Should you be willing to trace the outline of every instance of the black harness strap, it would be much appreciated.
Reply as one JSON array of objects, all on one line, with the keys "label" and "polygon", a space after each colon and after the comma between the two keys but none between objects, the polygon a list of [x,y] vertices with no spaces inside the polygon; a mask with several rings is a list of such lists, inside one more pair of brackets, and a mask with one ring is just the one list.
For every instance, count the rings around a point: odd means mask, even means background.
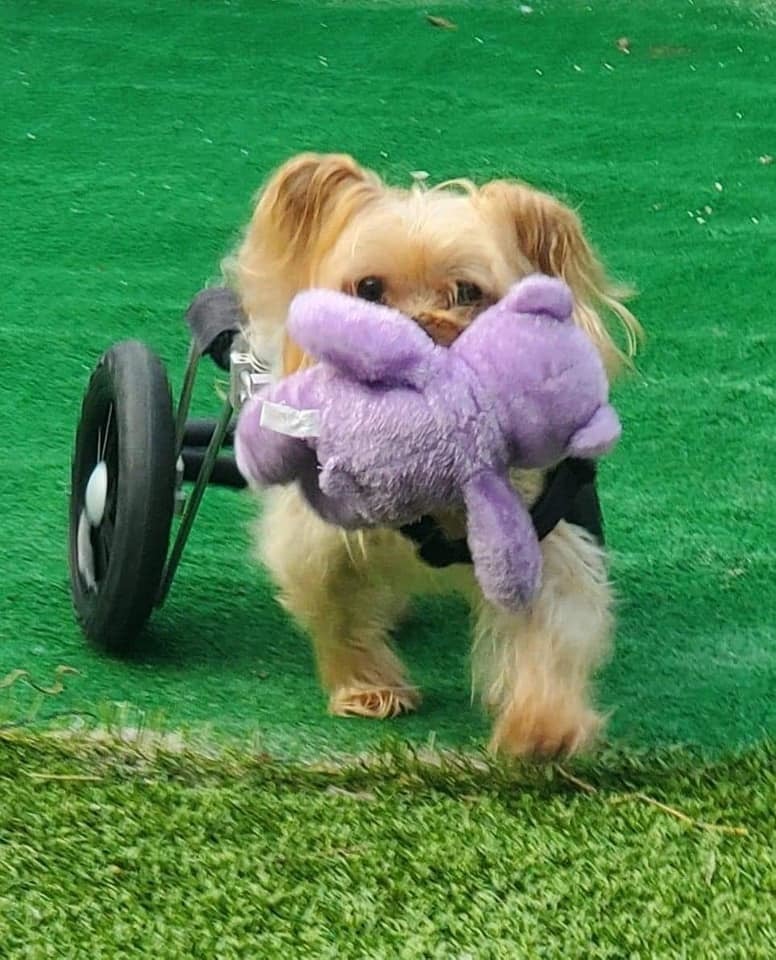
[{"label": "black harness strap", "polygon": [[[563,520],[586,529],[602,546],[604,541],[602,514],[596,486],[596,464],[592,461],[570,458],[563,461],[547,475],[543,491],[531,510],[531,515],[538,539],[542,540]],[[401,532],[417,545],[421,559],[430,566],[439,568],[458,563],[471,563],[472,559],[466,539],[449,540],[432,516],[425,516],[418,521],[401,528]]]},{"label": "black harness strap", "polygon": [[563,461],[548,475],[543,492],[532,508],[531,514],[538,538],[542,540],[563,520],[584,528],[603,545],[603,520],[596,485],[597,467],[594,461],[570,458]]}]

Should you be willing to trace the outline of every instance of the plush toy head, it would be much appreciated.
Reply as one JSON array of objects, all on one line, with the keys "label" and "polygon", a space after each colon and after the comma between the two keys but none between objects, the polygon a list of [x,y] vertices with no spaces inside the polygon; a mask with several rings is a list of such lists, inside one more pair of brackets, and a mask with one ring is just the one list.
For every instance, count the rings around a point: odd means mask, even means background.
[{"label": "plush toy head", "polygon": [[449,349],[476,370],[481,382],[486,383],[493,403],[497,405],[504,432],[510,443],[510,461],[514,467],[544,468],[565,457],[594,458],[606,453],[619,437],[619,421],[607,403],[608,381],[600,358],[586,333],[572,323],[573,300],[570,289],[561,281],[536,274],[515,285],[501,301],[482,314]]},{"label": "plush toy head", "polygon": [[299,295],[292,305],[288,331],[301,347],[320,361],[314,368],[290,376],[252,399],[241,412],[235,442],[238,465],[249,480],[259,485],[297,481],[313,506],[326,519],[343,527],[398,526],[450,506],[466,509],[468,538],[476,572],[486,597],[513,609],[530,599],[540,581],[541,555],[529,514],[508,480],[510,468],[547,468],[567,456],[596,457],[607,451],[619,437],[619,420],[607,401],[607,383],[601,360],[588,337],[571,323],[571,293],[563,282],[538,275],[518,283],[500,302],[482,313],[448,349],[435,344],[414,322],[396,311],[329,291],[312,291]]}]

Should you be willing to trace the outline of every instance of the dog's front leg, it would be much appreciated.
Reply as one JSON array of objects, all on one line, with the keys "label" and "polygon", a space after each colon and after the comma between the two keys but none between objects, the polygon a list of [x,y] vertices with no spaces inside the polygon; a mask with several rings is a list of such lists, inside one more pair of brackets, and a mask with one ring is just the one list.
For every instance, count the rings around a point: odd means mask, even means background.
[{"label": "dog's front leg", "polygon": [[330,712],[336,715],[388,718],[414,709],[420,700],[390,642],[390,634],[407,601],[391,574],[391,565],[407,567],[407,558],[398,554],[412,550],[399,536],[386,531],[366,535],[348,534],[331,524],[325,523],[303,499],[296,486],[268,491],[256,541],[259,555],[279,588],[281,602],[312,638],[321,682],[328,694]]},{"label": "dog's front leg", "polygon": [[603,552],[581,529],[563,522],[542,542],[544,565],[542,589],[532,606],[521,613],[510,613],[483,603],[477,627],[473,660],[473,683],[494,720],[491,745],[495,751],[514,756],[553,756],[573,753],[591,744],[603,723],[591,702],[591,676],[607,649],[612,623],[612,599]]}]

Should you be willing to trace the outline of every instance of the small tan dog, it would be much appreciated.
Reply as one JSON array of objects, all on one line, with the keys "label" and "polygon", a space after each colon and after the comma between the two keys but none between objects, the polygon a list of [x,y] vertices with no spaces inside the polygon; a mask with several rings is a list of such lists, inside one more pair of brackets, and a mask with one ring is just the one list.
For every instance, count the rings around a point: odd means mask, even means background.
[{"label": "small tan dog", "polygon": [[[431,188],[394,189],[346,155],[302,154],[285,163],[264,186],[239,249],[223,266],[239,292],[256,354],[275,356],[277,373],[288,374],[311,362],[284,333],[288,305],[298,291],[311,287],[333,288],[389,305],[414,318],[438,343],[449,344],[483,309],[500,298],[517,279],[536,270],[564,278],[575,294],[575,319],[594,339],[612,375],[625,361],[603,319],[608,313],[624,331],[630,354],[640,328],[623,303],[626,292],[609,281],[586,240],[577,215],[553,197],[517,182],[495,181],[478,188],[467,181],[455,181]],[[439,570],[423,564],[412,541],[396,530],[379,530],[350,534],[324,523],[311,510],[295,487],[266,493],[257,535],[258,553],[278,586],[282,603],[312,636],[320,675],[332,714],[384,718],[417,708],[420,699],[391,643],[391,636],[413,593],[459,590],[468,595],[477,618],[472,658],[473,686],[494,718],[491,747],[513,755],[568,753],[589,744],[602,720],[591,704],[590,677],[606,651],[612,626],[612,598],[603,551],[589,533],[562,520],[543,541],[544,575],[539,600],[522,615],[508,614],[483,602],[469,565],[455,564]],[[541,492],[543,477],[524,473],[514,480],[530,504]],[[448,537],[462,536],[461,518],[448,516],[437,519]]]}]

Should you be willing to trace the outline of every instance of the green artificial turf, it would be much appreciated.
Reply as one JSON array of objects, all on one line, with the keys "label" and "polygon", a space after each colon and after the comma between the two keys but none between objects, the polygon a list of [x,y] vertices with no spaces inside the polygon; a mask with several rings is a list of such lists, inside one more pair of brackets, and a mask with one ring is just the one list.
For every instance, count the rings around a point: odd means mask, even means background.
[{"label": "green artificial turf", "polygon": [[306,957],[368,960],[539,958],[676,958],[766,960],[776,953],[776,868],[773,862],[775,786],[773,745],[710,766],[682,753],[636,758],[609,757],[604,767],[520,771],[431,758],[423,761],[399,750],[374,758],[372,765],[309,769],[234,756],[208,760],[189,753],[147,754],[135,748],[45,743],[4,737],[0,739],[0,936],[4,958],[155,958],[159,960]]},{"label": "green artificial turf", "polygon": [[[454,600],[422,604],[398,641],[426,698],[422,713],[388,726],[327,719],[306,644],[275,604],[265,577],[247,561],[248,499],[225,491],[209,491],[167,606],[154,618],[152,654],[135,662],[115,661],[85,647],[71,616],[65,561],[69,457],[83,389],[99,352],[121,337],[141,337],[160,353],[178,387],[187,348],[181,314],[195,291],[211,278],[249,212],[251,195],[270,169],[297,150],[345,150],[400,184],[417,168],[445,177],[520,176],[562,194],[578,207],[612,270],[641,289],[636,307],[651,337],[637,376],[615,392],[625,425],[624,441],[603,468],[602,488],[621,613],[616,654],[601,678],[601,699],[613,711],[611,736],[633,747],[684,742],[719,749],[756,742],[776,728],[776,498],[774,434],[776,354],[772,304],[776,166],[758,160],[776,154],[772,5],[676,0],[530,2],[530,14],[515,3],[302,2],[132,2],[5,0],[0,48],[3,258],[0,262],[0,420],[4,434],[0,465],[0,678],[21,669],[45,686],[62,664],[76,669],[57,696],[36,693],[19,680],[0,689],[0,720],[38,722],[70,710],[96,714],[110,701],[153,712],[157,723],[239,737],[257,734],[277,752],[361,750],[390,733],[413,741],[463,745],[480,740],[486,727],[468,695],[466,611]],[[642,809],[645,857],[656,829],[668,855],[682,830]],[[164,809],[165,786],[111,788]],[[214,372],[207,370],[198,393],[198,412],[215,413]],[[686,869],[700,892],[705,864],[694,837]],[[456,30],[431,27],[427,11],[455,21]],[[404,868],[377,857],[375,866],[400,880]],[[192,849],[173,847],[159,877]],[[203,902],[217,915],[220,890],[203,890]],[[311,794],[309,814],[323,813],[327,800]],[[635,860],[623,864],[628,878],[649,867]],[[584,906],[584,884],[567,895]],[[136,889],[150,906],[156,893]]]}]

